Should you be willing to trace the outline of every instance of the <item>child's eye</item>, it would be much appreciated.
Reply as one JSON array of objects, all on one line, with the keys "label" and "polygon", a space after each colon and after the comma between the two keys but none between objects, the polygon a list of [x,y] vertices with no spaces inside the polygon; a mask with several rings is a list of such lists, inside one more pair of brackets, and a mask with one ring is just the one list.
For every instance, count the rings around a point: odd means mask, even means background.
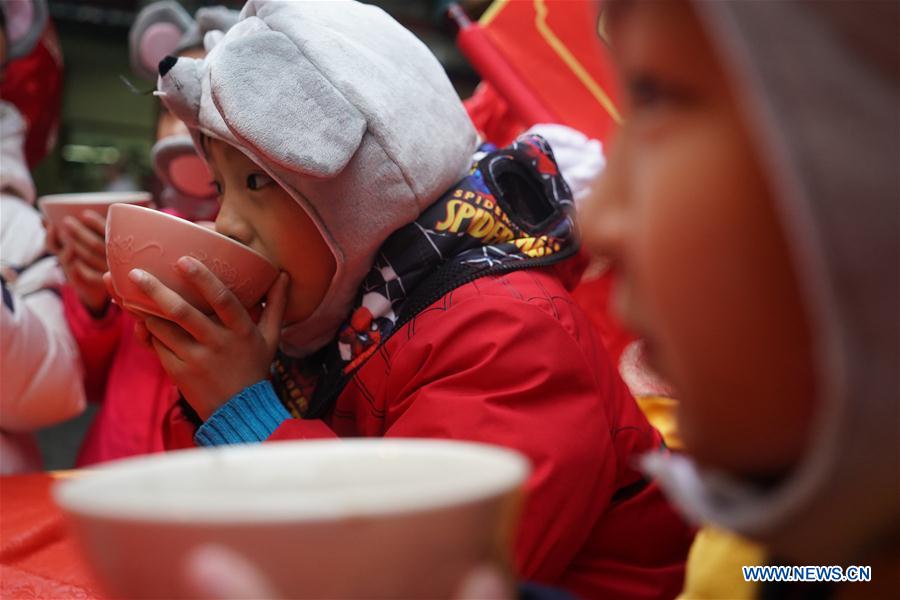
[{"label": "child's eye", "polygon": [[216,196],[221,196],[222,194],[222,189],[221,185],[218,181],[212,180],[214,181],[210,181],[210,185],[214,188]]},{"label": "child's eye", "polygon": [[268,175],[258,174],[252,174],[247,177],[247,187],[251,190],[258,190],[270,184],[273,180]]},{"label": "child's eye", "polygon": [[650,109],[673,104],[680,104],[689,102],[689,96],[683,89],[664,83],[657,77],[647,74],[640,74],[628,79],[627,90],[631,106],[635,109]]},{"label": "child's eye", "polygon": [[663,87],[657,80],[650,76],[644,75],[633,77],[628,83],[628,91],[631,104],[636,108],[645,108],[657,104],[665,99],[665,95]]}]

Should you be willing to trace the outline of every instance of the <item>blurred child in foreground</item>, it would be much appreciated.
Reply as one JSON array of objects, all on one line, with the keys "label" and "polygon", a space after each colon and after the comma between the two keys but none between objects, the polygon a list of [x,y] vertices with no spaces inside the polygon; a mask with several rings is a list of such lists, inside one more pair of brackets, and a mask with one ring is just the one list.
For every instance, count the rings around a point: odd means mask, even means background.
[{"label": "blurred child in foreground", "polygon": [[648,360],[675,388],[679,401],[679,432],[689,456],[648,457],[644,464],[688,515],[762,541],[774,560],[807,565],[872,565],[872,582],[827,585],[767,584],[762,593],[775,597],[821,595],[897,597],[900,578],[900,417],[898,413],[898,110],[898,7],[897,3],[614,1],[607,4],[612,47],[627,95],[625,124],[617,135],[585,229],[593,249],[613,259],[617,280],[614,295],[618,314],[645,339]]}]

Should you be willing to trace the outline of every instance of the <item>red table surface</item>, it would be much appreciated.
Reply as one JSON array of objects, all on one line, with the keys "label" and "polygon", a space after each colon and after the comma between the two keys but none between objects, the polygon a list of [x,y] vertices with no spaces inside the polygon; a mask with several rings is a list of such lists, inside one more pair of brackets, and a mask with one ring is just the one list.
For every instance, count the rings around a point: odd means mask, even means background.
[{"label": "red table surface", "polygon": [[38,474],[0,477],[0,598],[101,598],[98,588],[71,533],[63,514],[51,499],[50,488],[55,479],[54,475]]}]

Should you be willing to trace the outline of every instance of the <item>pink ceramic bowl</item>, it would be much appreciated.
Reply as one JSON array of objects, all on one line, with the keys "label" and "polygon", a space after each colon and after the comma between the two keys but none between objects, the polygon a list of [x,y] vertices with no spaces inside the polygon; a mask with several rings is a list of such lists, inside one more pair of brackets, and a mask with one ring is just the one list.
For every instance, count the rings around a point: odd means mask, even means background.
[{"label": "pink ceramic bowl", "polygon": [[64,218],[70,216],[77,218],[86,210],[92,210],[105,217],[111,205],[121,203],[149,206],[152,199],[150,192],[96,192],[94,193],[80,193],[47,195],[39,198],[38,205],[49,223],[55,227],[60,227]]},{"label": "pink ceramic bowl", "polygon": [[233,292],[244,306],[249,309],[257,305],[276,279],[278,271],[267,259],[257,252],[208,228],[159,211],[128,204],[116,204],[110,208],[106,225],[107,260],[114,290],[125,308],[134,311],[159,315],[155,305],[128,277],[129,270],[139,268],[152,274],[194,306],[205,313],[212,314],[212,309],[187,281],[176,267],[177,260],[183,256],[191,256],[201,261]]},{"label": "pink ceramic bowl", "polygon": [[193,552],[210,545],[222,547],[257,568],[276,598],[454,598],[464,576],[479,566],[508,567],[521,498],[520,489],[529,472],[528,459],[515,451],[482,444],[447,440],[401,439],[344,439],[285,442],[185,450],[111,462],[58,483],[53,496],[70,518],[86,556],[110,598],[195,598],[198,592],[186,583],[186,571]]}]

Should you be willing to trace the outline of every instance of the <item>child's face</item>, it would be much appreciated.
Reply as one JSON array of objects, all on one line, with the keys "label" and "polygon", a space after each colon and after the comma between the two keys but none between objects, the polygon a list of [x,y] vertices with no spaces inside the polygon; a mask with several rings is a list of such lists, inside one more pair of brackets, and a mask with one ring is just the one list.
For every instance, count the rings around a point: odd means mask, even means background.
[{"label": "child's face", "polygon": [[754,151],[735,96],[688,2],[645,1],[612,3],[609,23],[614,55],[624,89],[626,120],[613,143],[606,171],[588,208],[585,238],[594,251],[613,259],[617,275],[614,303],[618,315],[647,341],[648,361],[678,390],[680,432],[688,450],[699,462],[751,477],[768,478],[780,476],[795,463],[804,449],[812,409],[813,379],[810,337],[805,314],[769,186]]},{"label": "child's face", "polygon": [[303,320],[317,308],[328,288],[336,269],[334,256],[313,222],[293,198],[248,157],[228,144],[209,138],[210,166],[219,195],[220,209],[214,225],[217,231],[250,247],[267,257],[276,267],[287,272],[291,278],[284,322],[289,323]]}]

